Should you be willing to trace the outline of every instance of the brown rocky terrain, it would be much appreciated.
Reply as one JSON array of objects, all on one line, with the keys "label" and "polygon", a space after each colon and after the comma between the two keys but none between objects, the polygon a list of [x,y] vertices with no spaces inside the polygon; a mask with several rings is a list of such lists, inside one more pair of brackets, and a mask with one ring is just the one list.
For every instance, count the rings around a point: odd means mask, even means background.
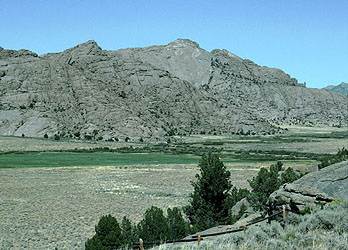
[{"label": "brown rocky terrain", "polygon": [[99,139],[117,138],[124,140],[128,137],[132,140],[163,140],[167,135],[205,133],[251,133],[266,134],[280,131],[279,125],[292,124],[346,126],[348,118],[348,97],[322,90],[306,88],[281,70],[257,65],[249,60],[245,60],[225,50],[206,51],[190,40],[179,39],[164,46],[156,46],[109,51],[101,49],[95,41],[89,41],[59,53],[41,55],[25,50],[16,51],[0,48],[0,135],[15,135],[38,136],[59,134],[60,136]]}]

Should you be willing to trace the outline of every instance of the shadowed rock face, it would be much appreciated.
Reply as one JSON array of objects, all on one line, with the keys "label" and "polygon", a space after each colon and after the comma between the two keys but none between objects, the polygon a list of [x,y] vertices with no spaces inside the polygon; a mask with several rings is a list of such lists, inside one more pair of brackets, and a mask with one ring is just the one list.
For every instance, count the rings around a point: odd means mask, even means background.
[{"label": "shadowed rock face", "polygon": [[179,39],[164,46],[157,46],[110,51],[102,50],[95,41],[89,41],[59,53],[41,55],[25,50],[6,50],[0,47],[0,134],[38,136],[59,133],[64,136],[108,139],[114,137],[122,139],[129,137],[133,139],[148,138],[152,140],[162,140],[167,134],[216,133],[272,133],[278,131],[277,125],[286,124],[305,124],[346,125],[348,116],[346,105],[348,97],[320,90],[303,88],[297,81],[278,69],[258,66],[249,60],[244,60],[225,50],[204,51],[198,44],[189,40]]}]

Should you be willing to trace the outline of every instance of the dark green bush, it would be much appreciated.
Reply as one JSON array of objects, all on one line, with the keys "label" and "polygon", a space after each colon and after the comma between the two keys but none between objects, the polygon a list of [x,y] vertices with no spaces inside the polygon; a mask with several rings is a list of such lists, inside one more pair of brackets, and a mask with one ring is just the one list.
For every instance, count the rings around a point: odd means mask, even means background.
[{"label": "dark green bush", "polygon": [[147,241],[147,242],[160,241],[164,241],[170,239],[170,235],[168,222],[166,218],[163,214],[163,212],[160,208],[153,206],[151,208],[147,209],[144,215],[144,220],[140,221],[137,227],[138,229],[139,237]]},{"label": "dark green bush", "polygon": [[272,165],[268,171],[266,168],[261,168],[261,169],[256,177],[253,177],[253,179],[248,181],[252,191],[248,198],[249,201],[255,209],[260,210],[266,211],[268,208],[268,199],[271,194],[280,187],[281,183],[279,176],[279,167],[276,165]]},{"label": "dark green bush", "polygon": [[59,134],[55,134],[54,137],[54,138],[56,141],[60,140],[60,135]]},{"label": "dark green bush", "polygon": [[132,224],[130,220],[125,216],[124,216],[121,223],[121,228],[124,241],[124,246],[129,247],[131,246],[133,242],[137,242],[139,239],[137,230],[136,226]]},{"label": "dark green bush", "polygon": [[290,183],[294,182],[295,180],[299,179],[299,178],[301,175],[297,173],[291,168],[287,168],[281,175],[281,184]]},{"label": "dark green bush", "polygon": [[118,222],[114,217],[110,215],[105,215],[107,216],[102,216],[95,228],[96,233],[92,238],[87,240],[85,244],[85,250],[105,250],[112,249],[121,247],[124,243],[122,232]]},{"label": "dark green bush", "polygon": [[168,208],[167,211],[167,220],[169,228],[169,232],[170,238],[168,239],[175,240],[182,239],[190,233],[190,228],[189,223],[185,221],[179,208],[175,207],[172,209]]},{"label": "dark green bush", "polygon": [[256,177],[253,177],[253,179],[248,181],[252,189],[252,191],[248,197],[249,201],[255,209],[262,211],[269,211],[271,208],[271,204],[268,203],[268,198],[274,191],[278,190],[280,186],[286,183],[290,183],[298,179],[301,176],[295,172],[292,168],[287,168],[279,177],[279,172],[283,170],[282,166],[284,165],[280,162],[276,162],[278,163],[274,165],[271,165],[269,171],[265,168],[261,168],[261,169]]}]

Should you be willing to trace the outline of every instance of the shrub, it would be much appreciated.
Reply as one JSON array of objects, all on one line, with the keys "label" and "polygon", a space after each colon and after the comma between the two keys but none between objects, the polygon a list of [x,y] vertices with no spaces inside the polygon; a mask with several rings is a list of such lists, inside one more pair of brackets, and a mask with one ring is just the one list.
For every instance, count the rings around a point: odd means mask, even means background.
[{"label": "shrub", "polygon": [[300,175],[295,172],[292,168],[287,168],[281,175],[281,184],[290,183],[291,183],[300,178]]},{"label": "shrub", "polygon": [[84,137],[84,139],[88,140],[92,140],[93,138],[93,136],[88,134],[85,134]]},{"label": "shrub", "polygon": [[54,138],[56,141],[60,140],[60,135],[59,134],[55,134],[54,137]]}]

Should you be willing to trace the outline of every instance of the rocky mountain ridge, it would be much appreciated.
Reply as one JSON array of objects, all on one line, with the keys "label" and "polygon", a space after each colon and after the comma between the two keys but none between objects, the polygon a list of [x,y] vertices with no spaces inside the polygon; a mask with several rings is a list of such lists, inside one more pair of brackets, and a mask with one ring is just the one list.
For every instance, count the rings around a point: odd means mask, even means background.
[{"label": "rocky mountain ridge", "polygon": [[261,134],[275,133],[280,131],[279,125],[290,124],[346,126],[348,118],[347,97],[321,90],[306,88],[281,70],[257,65],[251,61],[243,59],[226,50],[205,51],[195,42],[184,39],[179,39],[166,45],[110,51],[101,49],[95,41],[89,41],[59,53],[51,53],[39,56],[27,50],[6,50],[0,47],[0,135],[17,135],[38,136],[59,134],[60,136],[91,139],[125,139],[138,140],[143,137],[152,140],[162,140],[167,136],[179,134],[186,135],[198,133],[207,133],[222,134],[226,133]]},{"label": "rocky mountain ridge", "polygon": [[348,83],[342,82],[342,83],[336,86],[332,85],[331,85],[328,86],[321,89],[325,90],[330,91],[341,94],[346,95],[348,95]]}]

